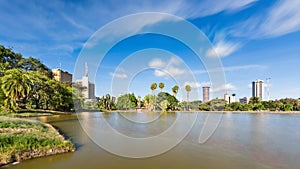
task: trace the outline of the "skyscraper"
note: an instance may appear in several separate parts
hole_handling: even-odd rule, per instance
[[[95,84],[89,81],[88,72],[88,66],[86,62],[85,67],[85,75],[81,78],[83,79],[77,80],[76,79],[76,83],[81,86],[85,88],[84,89],[82,92],[83,95],[85,100],[88,101],[92,101],[96,99],[95,94]]]
[[[256,80],[252,82],[252,97],[256,97],[260,98],[261,102],[264,98],[264,81],[262,80]]]
[[[205,103],[209,101],[209,91],[210,87],[205,86],[204,88],[203,86],[203,103]]]

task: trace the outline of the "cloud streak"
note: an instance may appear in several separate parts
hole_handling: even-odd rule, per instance
[[[207,71],[214,72],[223,72],[221,71],[228,72],[240,71],[244,70],[259,69],[266,69],[267,67],[263,65],[243,65],[239,66],[232,66],[217,68],[209,70],[195,70],[194,73],[197,74],[205,74],[209,72]]]
[[[154,69],[154,75],[158,77],[165,77],[172,76],[172,77],[184,75],[186,72],[186,70],[184,68],[180,67],[181,62],[178,58],[174,57],[172,57],[166,62],[159,58],[155,58],[150,61],[148,65],[150,67]]]
[[[239,23],[232,27],[230,31],[229,31],[231,35],[238,37],[246,37],[252,39],[259,39],[279,37],[280,36],[295,32],[300,30],[300,12],[299,8],[300,4],[300,1],[295,1],[281,0],[283,1],[278,1],[270,7],[270,9],[260,13],[252,16],[247,20],[243,22]]]
[[[206,56],[209,57],[225,57],[230,55],[240,48],[240,44],[236,43],[228,42],[222,40],[218,42],[217,42],[215,46],[207,50],[209,51],[206,52]]]

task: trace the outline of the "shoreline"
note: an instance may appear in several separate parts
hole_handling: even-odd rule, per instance
[[[223,113],[227,114],[232,113],[236,114],[240,113],[251,114],[300,114],[300,111],[264,111],[266,110],[262,111],[197,111],[191,110],[193,111],[166,111],[166,113],[178,112],[189,113]],[[125,111],[123,110],[116,110],[112,111],[104,112],[105,113],[114,113],[118,112],[125,113],[131,113],[136,112],[138,111],[134,110]],[[138,112],[139,113],[147,113],[145,112]],[[161,111],[156,111],[159,112],[163,112]]]
[[[26,160],[54,155],[59,154],[73,152],[75,151],[75,146],[71,141],[66,139],[63,135],[50,124],[32,120],[0,116],[0,136],[1,142],[0,157],[0,167],[6,166]]]

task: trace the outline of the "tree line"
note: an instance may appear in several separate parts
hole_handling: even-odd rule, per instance
[[[257,97],[251,97],[248,104],[242,104],[238,102],[233,102],[229,104],[224,100],[222,99],[215,99],[203,104],[199,105],[199,110],[204,111],[211,111],[214,102],[218,101],[218,102],[223,104],[223,109],[221,110],[228,111],[300,111],[300,103],[299,99],[286,98],[278,100],[262,101]]]
[[[38,60],[32,57],[24,58],[21,54],[13,52],[13,50],[0,45],[0,110],[7,112],[15,112],[22,109],[44,109],[49,110],[70,111],[73,107],[73,102],[72,98],[73,94],[71,84],[66,84],[60,83],[52,79],[52,72],[47,66],[43,64]]]
[[[193,110],[197,110],[199,105],[202,101],[197,101],[189,102],[189,94],[191,91],[191,86],[186,84],[185,89],[187,93],[187,102],[181,102],[176,98],[179,88],[180,87],[176,85],[172,87],[172,91],[173,95],[167,92],[163,92],[165,85],[162,81],[158,84],[153,82],[150,86],[150,90],[152,91],[152,94],[148,94],[142,99],[140,95],[136,97],[134,93],[130,93],[121,95],[117,98],[117,102],[112,102],[112,97],[108,94],[100,98],[98,102],[98,106],[102,111],[111,110],[127,110],[139,108],[144,108],[150,111],[156,111],[154,110],[164,111],[187,110],[191,109]],[[157,86],[159,88],[159,92],[157,95],[156,93]]]

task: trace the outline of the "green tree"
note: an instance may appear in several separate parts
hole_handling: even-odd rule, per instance
[[[159,84],[160,92],[162,92],[162,91],[165,86],[163,82],[160,82]]]
[[[176,97],[177,94],[179,89],[179,86],[175,85],[172,89],[173,95]]]
[[[230,103],[229,105],[232,111],[236,111],[240,110],[240,105],[242,105],[238,102],[232,102],[234,103]]]
[[[159,103],[161,104],[159,104],[163,112],[164,111],[165,111],[169,108],[170,104],[168,100],[163,100],[163,101]]]
[[[167,108],[164,110],[176,110],[176,109],[178,106],[179,101],[177,100],[175,96],[173,96],[166,92],[160,92],[157,97],[157,102],[161,107],[163,101],[164,102],[166,100],[168,101]],[[164,104],[167,102],[163,103]]]
[[[251,97],[249,103],[250,104],[255,105],[261,102],[260,98],[258,97]]]
[[[15,108],[25,108],[24,103],[29,99],[29,95],[33,85],[32,79],[30,77],[28,73],[22,70],[18,69],[12,69],[7,71],[6,71],[3,77],[1,77],[1,88],[7,100],[5,103],[9,104],[7,108],[13,108],[12,110],[16,110]]]
[[[152,83],[150,87],[150,88],[152,91],[153,97],[154,95],[154,103],[153,108],[154,106],[154,112],[156,107],[156,102],[155,91],[157,87],[157,84],[156,83]]]
[[[145,96],[143,100],[144,104],[144,105],[148,110],[152,110],[152,108],[154,104],[154,96],[150,94],[149,94]]]
[[[5,48],[5,47],[0,45],[0,75],[2,74],[3,76],[3,69],[7,70],[16,68],[24,70],[28,72],[31,71],[35,71],[47,76],[47,77],[52,78],[52,74],[50,69],[39,61],[39,60],[32,57],[26,58],[22,58],[24,57],[20,54],[13,52],[14,51],[10,48]]]
[[[116,108],[120,110],[126,110],[134,108],[136,108],[137,104],[137,100],[134,94],[133,93],[131,94],[126,94],[122,95],[119,97],[118,98],[117,105],[116,103]]]

